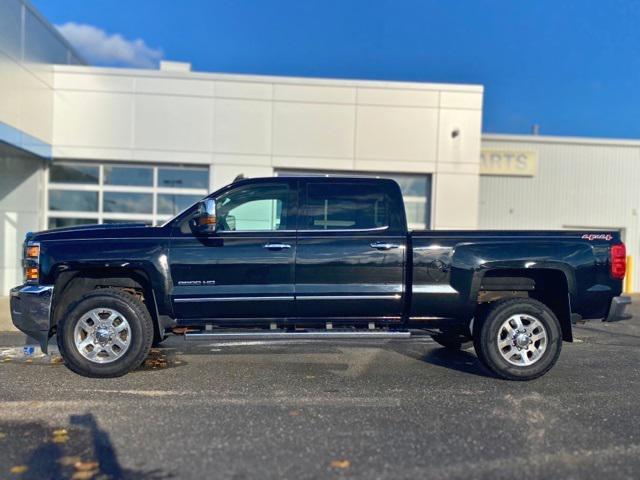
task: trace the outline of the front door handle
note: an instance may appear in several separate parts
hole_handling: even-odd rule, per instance
[[[371,247],[380,250],[387,250],[396,249],[400,247],[400,245],[396,244],[389,243],[383,242],[375,242],[370,244]]]
[[[277,250],[290,249],[291,245],[290,244],[278,243],[268,243],[263,246],[263,248],[270,250]]]

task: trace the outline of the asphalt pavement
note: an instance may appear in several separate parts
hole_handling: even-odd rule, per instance
[[[187,342],[174,337],[152,353],[144,367],[122,378],[103,380],[81,378],[67,370],[55,353],[51,356],[23,355],[23,337],[16,334],[0,334],[0,479],[11,478],[146,478],[297,478],[455,478],[518,479],[541,478],[609,479],[640,478],[640,297],[635,297],[635,319],[614,324],[591,324],[575,327],[576,343],[565,344],[558,364],[547,376],[527,383],[498,380],[481,367],[473,351],[447,352],[429,339],[365,342]]]

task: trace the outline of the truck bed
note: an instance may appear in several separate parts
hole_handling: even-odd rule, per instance
[[[439,231],[417,230],[409,233],[411,269],[410,275],[411,299],[410,317],[415,320],[423,319],[472,317],[478,300],[487,284],[511,286],[510,290],[529,290],[533,289],[541,290],[559,281],[569,295],[572,312],[584,318],[603,318],[613,297],[620,295],[621,283],[611,278],[609,263],[610,246],[620,242],[619,232],[569,231]]]

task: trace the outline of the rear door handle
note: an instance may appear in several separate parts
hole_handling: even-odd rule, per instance
[[[396,249],[400,247],[398,244],[395,244],[383,242],[375,242],[370,244],[371,247],[380,250],[387,250]]]
[[[290,244],[278,243],[268,243],[263,246],[263,248],[270,250],[277,250],[290,249],[291,245]]]

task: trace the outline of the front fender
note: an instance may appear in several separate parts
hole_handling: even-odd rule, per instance
[[[81,242],[81,248],[69,241],[48,242],[41,245],[41,283],[56,285],[56,291],[62,293],[64,285],[83,272],[91,272],[96,278],[132,274],[147,281],[155,299],[158,315],[173,317],[172,306],[169,297],[171,281],[168,258],[168,242],[159,242],[154,239],[123,239],[104,243],[97,240],[88,240]]]

